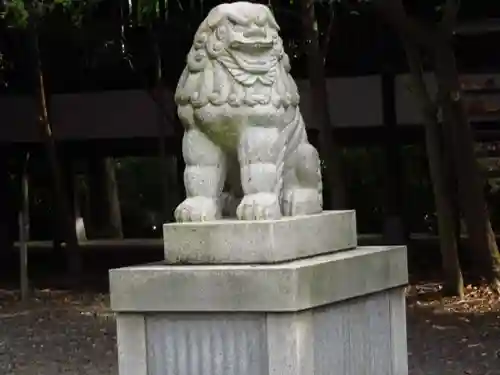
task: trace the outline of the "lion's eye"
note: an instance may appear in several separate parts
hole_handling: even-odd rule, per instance
[[[259,15],[255,20],[256,21],[254,21],[257,26],[261,27],[265,26],[266,22],[266,18],[262,16]]]
[[[219,26],[216,31],[216,34],[219,39],[223,39],[226,35],[226,27],[222,26]]]

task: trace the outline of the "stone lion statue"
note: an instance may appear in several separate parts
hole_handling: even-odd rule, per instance
[[[278,26],[270,9],[265,5],[246,2],[236,2],[220,5],[212,9],[197,31],[175,94],[178,114],[185,127],[182,147],[185,164],[184,181],[187,198],[176,208],[175,217],[178,222],[218,220],[223,216],[235,216],[242,220],[256,220],[277,219],[283,215],[288,216],[318,213],[322,211],[322,183],[319,157],[317,151],[308,141],[304,122],[299,109],[299,96],[297,87],[290,73],[289,59],[283,48]]]

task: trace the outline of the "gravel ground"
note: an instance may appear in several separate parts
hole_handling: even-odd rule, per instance
[[[408,344],[410,375],[500,375],[500,299],[486,288],[466,287],[466,297],[462,300],[455,298],[441,298],[439,284],[422,284],[408,288]]]
[[[115,341],[115,322],[106,307],[106,298],[101,295],[92,295],[68,296],[62,293],[54,297],[52,293],[38,293],[40,298],[29,306],[23,306],[10,300],[0,311],[0,375],[117,375]]]
[[[0,290],[0,375],[117,375],[114,320],[107,307],[107,296],[99,294],[70,294],[62,292],[44,291],[37,292],[35,300],[28,306],[22,306],[17,300],[17,294]],[[470,290],[465,301],[445,300],[432,295],[439,287],[429,294],[420,287],[414,287],[409,293],[408,316],[409,357],[410,375],[489,375],[500,374],[500,305],[487,292]]]

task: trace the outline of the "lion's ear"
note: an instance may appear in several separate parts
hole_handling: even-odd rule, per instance
[[[266,10],[265,10],[267,14],[267,19],[270,26],[275,29],[279,31],[280,29],[280,28],[276,20],[272,11],[268,6],[264,6]]]
[[[219,10],[218,6],[210,11],[204,23],[206,22],[207,26],[211,29],[215,28],[221,21],[224,17],[224,13]]]

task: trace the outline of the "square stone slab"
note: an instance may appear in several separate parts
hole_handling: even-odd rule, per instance
[[[287,217],[277,220],[251,221],[229,220],[189,223],[168,223],[163,226],[165,258],[168,263],[175,264],[235,264],[239,263],[256,264],[276,263],[354,248],[357,246],[356,219],[354,209],[343,211],[325,211],[319,214],[303,216]]]
[[[375,246],[365,247],[276,264],[256,265],[177,265],[153,264],[115,269],[110,271],[111,308],[116,312],[161,311],[195,312],[222,311],[242,312],[257,311],[281,312],[300,311],[405,285],[408,281],[406,247],[402,246]]]

